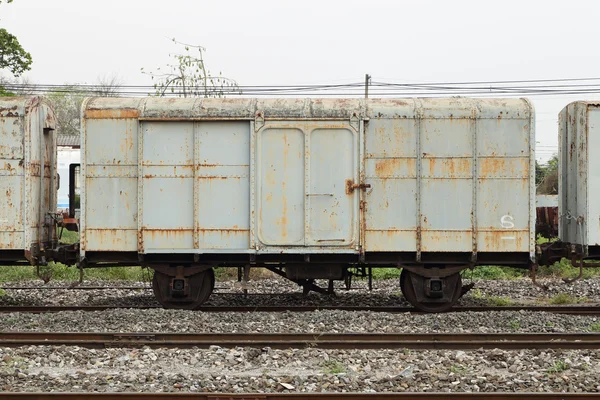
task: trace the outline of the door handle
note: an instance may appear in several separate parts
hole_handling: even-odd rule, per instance
[[[346,179],[346,194],[350,194],[354,192],[355,189],[363,190],[364,191],[369,188],[371,188],[371,185],[366,183],[355,184],[353,180],[352,179],[348,179],[347,181]]]

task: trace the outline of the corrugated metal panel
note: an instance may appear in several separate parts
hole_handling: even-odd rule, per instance
[[[558,207],[559,196],[557,195],[536,195],[536,207]]]
[[[52,110],[39,97],[0,98],[0,249],[8,249],[29,251],[33,243],[52,240],[55,236],[54,229],[44,225],[44,221],[48,213],[56,211],[56,159],[55,122]]]
[[[560,149],[559,156],[559,236],[564,241],[585,246],[595,246],[600,245],[600,206],[598,202],[600,194],[600,159],[591,156],[593,150],[600,147],[600,139],[597,134],[600,130],[600,104],[592,102],[575,102],[570,104],[562,110],[559,116],[560,133],[559,138]]]
[[[80,135],[74,135],[58,134],[57,137],[57,146],[62,147],[66,147],[79,148],[80,146]]]
[[[366,234],[366,251],[400,251],[435,252],[454,251],[533,252],[532,214],[535,200],[531,198],[533,184],[529,177],[533,162],[532,151],[533,136],[532,111],[527,101],[517,100],[422,99],[415,101],[373,101],[369,103],[369,113],[372,117],[366,128],[366,181],[373,186],[367,197]]]
[[[533,252],[535,199],[532,180],[534,135],[531,104],[522,100],[423,99],[417,100],[341,99],[94,99],[86,105],[84,128],[87,164],[83,169],[89,189],[86,211],[102,215],[103,194],[124,211],[112,210],[115,220],[87,216],[92,231],[118,228],[129,235],[108,240],[120,249],[165,252],[247,251],[282,252],[332,251],[359,252],[359,226],[363,228],[365,251],[468,252]],[[359,200],[364,199],[364,225],[360,224]],[[371,186],[365,192],[346,188],[366,183]],[[106,248],[87,240],[84,250]],[[137,246],[130,236],[137,230]]]

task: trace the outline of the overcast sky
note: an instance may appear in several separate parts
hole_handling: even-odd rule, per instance
[[[139,68],[154,69],[169,62],[169,53],[180,51],[169,38],[206,47],[206,63],[213,72],[221,71],[242,85],[306,84],[362,82],[367,72],[377,81],[398,82],[453,82],[600,77],[600,53],[596,49],[600,1],[441,1],[353,1],[267,1],[103,0],[15,0],[10,4],[0,5],[0,25],[16,36],[33,58],[32,70],[25,75],[34,83],[47,84],[78,83],[95,83],[100,76],[118,75],[125,84],[149,85],[153,82]],[[557,146],[556,115],[564,105],[575,100],[600,99],[600,95],[532,97],[536,108],[537,124],[538,158],[547,158],[551,146]]]

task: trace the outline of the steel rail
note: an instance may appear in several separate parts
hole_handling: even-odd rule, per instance
[[[2,332],[0,336],[0,346],[9,347],[40,345],[50,345],[57,346],[66,345],[93,348],[116,347],[136,347],[147,346],[157,348],[207,348],[214,345],[225,347],[252,347],[259,348],[268,347],[281,349],[315,347],[326,349],[395,349],[399,348],[418,349],[491,349],[496,348],[508,350],[519,349],[600,349],[600,334],[592,333],[527,333],[523,334],[505,333],[484,334],[480,333],[458,334],[453,333],[433,334],[408,334],[354,333],[347,334],[315,333],[290,334],[242,333],[229,334],[217,333],[147,333],[143,332],[121,333],[42,332]]]
[[[44,287],[40,286],[35,287],[25,286],[4,286],[0,288],[0,289],[5,290],[44,290],[44,291],[51,290],[112,290],[118,289],[121,290],[152,290],[152,288],[147,286],[115,286],[111,287],[103,286],[72,286],[74,287],[66,286],[48,286]]]
[[[305,312],[324,310],[381,312],[394,313],[422,313],[411,307],[399,306],[326,306],[320,305],[292,306],[216,306],[209,305],[200,307],[197,311],[204,312]],[[490,312],[513,311],[523,311],[544,312],[575,315],[581,315],[600,316],[600,306],[570,306],[565,306],[461,306],[455,307],[447,312]],[[116,309],[156,309],[162,307],[153,305],[147,306],[137,306],[87,305],[81,306],[73,305],[47,306],[42,305],[38,306],[0,306],[0,313],[44,313],[68,311],[100,311]]]
[[[407,399],[438,400],[461,400],[468,399],[491,400],[513,400],[518,399],[541,400],[573,400],[598,398],[599,394],[595,393],[555,393],[521,392],[508,393],[496,392],[484,393],[480,392],[424,393],[400,392],[378,393],[323,393],[319,392],[301,393],[257,393],[239,394],[217,393],[192,393],[172,392],[170,393],[0,393],[0,398],[12,398],[22,400],[44,400],[67,399],[98,400],[162,400],[173,399],[220,400],[353,400],[361,400],[365,399],[374,400]]]

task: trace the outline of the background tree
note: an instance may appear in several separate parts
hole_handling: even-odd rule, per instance
[[[221,72],[217,75],[213,75],[208,69],[204,60],[204,53],[206,50],[203,46],[190,45],[178,42],[174,39],[172,39],[174,43],[184,47],[185,54],[170,54],[175,63],[169,64],[162,71],[160,67],[154,72],[147,72],[141,67],[142,73],[149,75],[154,81],[155,95],[161,97],[168,93],[181,97],[223,97],[229,92],[239,92],[239,86],[235,80],[222,76]]]
[[[47,93],[46,97],[52,106],[55,116],[57,124],[57,131],[59,134],[78,135],[80,131],[80,114],[82,104],[87,92],[79,89],[74,85],[58,88]]]
[[[83,89],[77,85],[70,85],[48,92],[46,95],[54,110],[57,123],[57,130],[59,134],[75,135],[79,135],[81,122],[80,117],[82,103],[86,97],[118,97],[122,85],[121,80],[117,75],[113,75],[108,78],[104,76],[99,78],[96,84],[90,87]]]
[[[16,78],[8,78],[0,76],[0,97],[7,96],[23,96],[32,95],[36,94],[37,90],[35,84],[32,83],[29,78],[24,77]]]
[[[99,77],[93,93],[94,96],[105,97],[119,97],[120,93],[119,93],[123,83],[120,77],[116,74],[111,74],[113,75]]]
[[[18,77],[24,72],[30,69],[32,61],[31,55],[23,49],[15,36],[11,34],[3,28],[0,28],[0,69],[8,69],[14,76]],[[0,0],[0,4],[5,3],[3,2],[10,3],[14,0]]]
[[[558,155],[554,154],[548,161],[545,165],[541,165],[536,162],[536,178],[537,194],[542,194],[553,195],[558,194]]]

